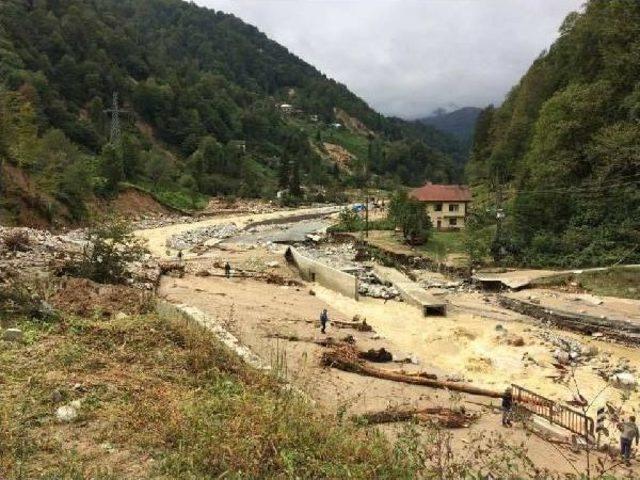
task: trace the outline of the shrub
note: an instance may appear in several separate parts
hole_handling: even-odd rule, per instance
[[[14,230],[8,232],[4,234],[3,238],[3,242],[5,246],[9,251],[16,252],[20,251],[21,252],[28,251],[30,248],[30,239],[28,235],[25,231],[19,230]]]
[[[81,277],[87,278],[99,283],[125,283],[128,277],[128,264],[141,260],[143,256],[147,251],[139,239],[134,236],[128,222],[123,219],[111,218],[97,224],[88,231],[87,236],[88,243],[84,250],[76,270],[76,274]]]

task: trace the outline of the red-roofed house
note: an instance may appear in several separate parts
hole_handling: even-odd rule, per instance
[[[471,191],[466,185],[449,185],[433,184],[429,182],[422,187],[412,190],[409,195],[413,198],[425,203],[427,211],[431,219],[433,226],[439,230],[456,230],[464,227],[468,210],[468,206],[472,199]]]

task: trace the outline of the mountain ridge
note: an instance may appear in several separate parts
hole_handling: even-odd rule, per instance
[[[464,155],[460,144],[431,127],[381,115],[353,93],[237,17],[176,0],[102,0],[34,1],[8,0],[0,6],[0,74],[7,132],[21,124],[20,141],[14,141],[18,132],[6,133],[1,158],[25,170],[46,195],[54,197],[61,206],[50,213],[54,217],[67,206],[83,205],[90,194],[112,196],[120,182],[136,183],[162,197],[176,200],[176,207],[196,208],[208,195],[271,196],[282,187],[299,195],[301,183],[319,191],[337,192],[362,184],[365,161],[377,185],[455,180],[462,174],[457,159]],[[357,157],[352,174],[339,174],[320,147],[325,137],[350,150]],[[331,128],[337,107],[375,132],[374,138]],[[113,92],[118,92],[125,112],[121,117],[122,140],[110,145],[109,119],[105,113],[111,106]],[[278,105],[291,103],[297,113],[286,115]],[[136,128],[141,122],[149,126],[147,133]],[[71,216],[86,217],[82,207]],[[50,153],[63,151],[64,157]]]

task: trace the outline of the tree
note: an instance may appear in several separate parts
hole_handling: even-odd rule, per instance
[[[390,202],[388,216],[397,226],[401,228],[405,241],[411,245],[420,245],[426,243],[430,236],[432,228],[432,225],[424,204],[416,199],[410,198],[404,190],[400,190],[395,193]]]
[[[289,190],[290,194],[296,197],[300,197],[302,193],[300,181],[300,162],[297,158],[293,160],[291,178],[290,176]]]
[[[118,148],[112,144],[106,144],[102,150],[100,159],[101,163],[101,170],[102,174],[105,179],[104,192],[106,194],[112,194],[117,190],[119,182],[124,181],[124,167],[121,149]]]
[[[106,218],[95,224],[87,233],[88,244],[84,249],[81,259],[75,268],[78,275],[100,283],[125,283],[129,276],[128,269],[130,264],[141,260],[147,251],[140,239],[133,234],[130,224],[125,219],[111,218]]]
[[[278,184],[280,188],[289,188],[290,180],[290,160],[286,154],[281,157],[279,162],[278,179]]]

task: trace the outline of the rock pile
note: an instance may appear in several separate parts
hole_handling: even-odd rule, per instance
[[[602,356],[597,357],[592,368],[598,375],[614,384],[614,385],[624,387],[634,387],[637,383],[637,368],[631,364],[629,360],[624,358],[620,359],[616,362],[612,362],[609,356],[602,355]]]
[[[224,239],[229,238],[237,234],[240,230],[235,223],[213,225],[183,232],[169,237],[166,241],[166,247],[178,250],[187,250],[195,246],[206,242],[213,239]]]
[[[395,299],[399,297],[399,292],[395,287],[391,286],[380,285],[364,283],[360,283],[358,286],[358,292],[360,295],[387,300],[391,299]]]
[[[56,263],[62,263],[70,260],[81,252],[85,242],[80,231],[65,235],[55,235],[48,231],[21,227],[0,227],[0,262],[4,268],[14,267],[22,270],[34,267],[44,267]],[[18,237],[24,238],[23,244],[18,247],[11,244],[12,239]]]
[[[363,267],[355,261],[356,250],[353,244],[349,243],[343,243],[339,244],[326,244],[319,248],[313,248],[303,245],[295,247],[304,255],[339,270],[363,270]]]
[[[593,359],[598,353],[597,347],[585,345],[578,341],[571,338],[559,335],[549,330],[543,330],[538,333],[539,338],[548,343],[555,349],[552,354],[559,364],[565,365],[576,364],[582,364],[587,363]]]
[[[358,272],[359,285],[358,283],[358,292],[360,295],[388,300],[397,298],[401,295],[398,290],[390,284],[386,284],[379,279],[374,273],[368,270]]]

